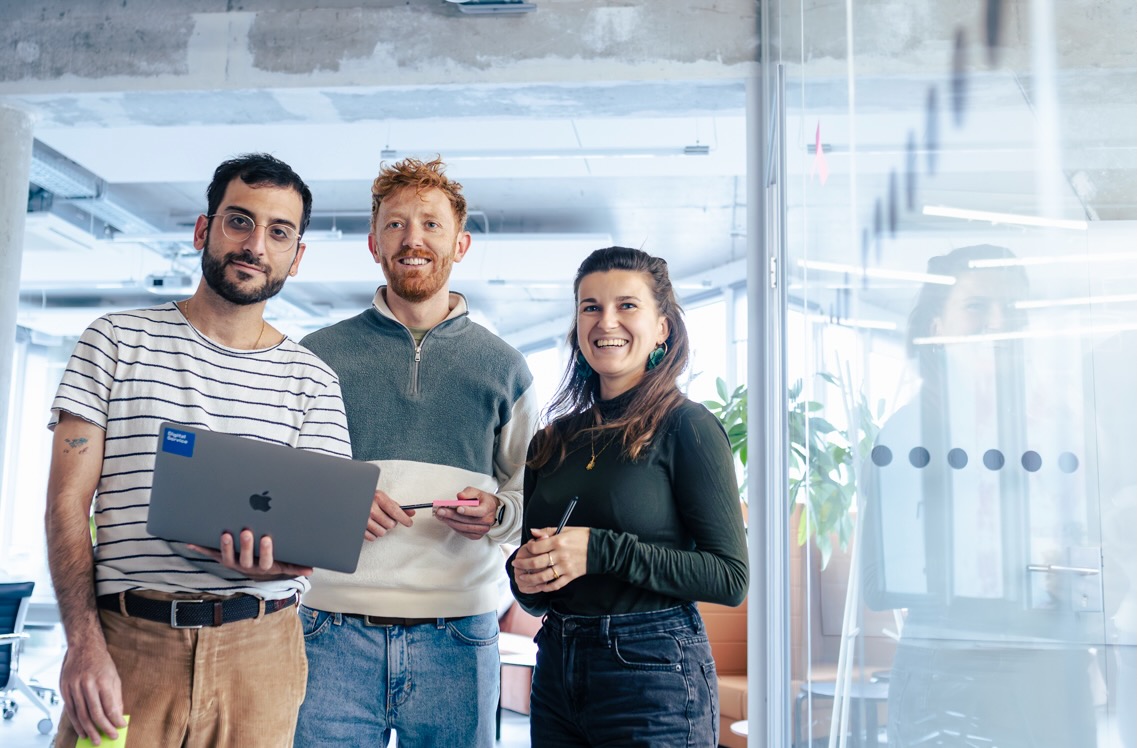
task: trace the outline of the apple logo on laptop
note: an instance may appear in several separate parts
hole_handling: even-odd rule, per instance
[[[266,512],[270,510],[270,504],[271,498],[267,490],[259,494],[254,494],[249,497],[249,502],[253,510],[256,511]]]

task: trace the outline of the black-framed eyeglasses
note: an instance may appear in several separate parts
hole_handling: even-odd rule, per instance
[[[250,237],[258,226],[263,226],[265,230],[265,244],[267,249],[274,252],[288,252],[297,244],[299,232],[292,226],[282,223],[258,224],[247,214],[235,212],[226,213],[207,215],[209,219],[218,218],[222,232],[228,239],[235,241],[243,241]]]

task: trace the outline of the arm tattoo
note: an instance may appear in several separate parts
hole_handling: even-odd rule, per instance
[[[74,439],[64,439],[67,443],[67,447],[64,448],[64,454],[67,455],[71,451],[77,449],[79,455],[85,455],[88,448],[85,443],[91,440],[85,437],[78,437]]]

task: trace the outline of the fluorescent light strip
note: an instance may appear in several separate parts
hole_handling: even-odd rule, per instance
[[[968,261],[969,268],[993,268],[1017,266],[1035,266],[1059,264],[1093,264],[1115,262],[1137,262],[1137,253],[1083,253],[1085,254],[1065,255],[1046,257],[994,258]]]
[[[181,243],[190,244],[194,241],[193,227],[188,227],[185,231],[169,232],[129,233],[118,233],[107,239],[96,240],[96,244],[107,244],[172,243]],[[303,242],[316,241],[337,241],[343,239],[345,235],[340,229],[321,231],[309,231],[302,236]],[[350,235],[349,238],[366,239],[366,234]]]
[[[832,317],[821,314],[812,314],[806,317],[811,321],[829,323],[845,327],[894,331],[898,329],[897,323],[878,320]]]
[[[1032,330],[998,333],[985,333],[972,335],[923,337],[911,340],[914,345],[934,345],[1004,341],[1024,339],[1032,339],[1086,335],[1090,334],[1095,335],[1133,330],[1137,330],[1137,323],[1120,323],[1112,325],[1090,325],[1059,329]]]
[[[952,276],[893,270],[882,268],[865,268],[845,264],[815,261],[799,260],[797,263],[799,267],[809,270],[847,274],[857,277],[865,277],[879,279],[910,281],[921,283],[930,283],[946,285],[955,285],[956,279]]]
[[[990,222],[994,224],[1008,224],[1084,231],[1088,229],[1088,222],[1083,220],[1054,219],[1027,215],[1003,213],[939,206],[925,205],[922,211],[924,215]]]
[[[1061,307],[1086,306],[1137,302],[1137,294],[1079,297],[1060,299],[1042,299],[1014,302],[1014,308],[1022,310]]]
[[[714,150],[709,146],[696,144],[676,147],[600,149],[542,149],[516,150],[496,152],[492,151],[458,151],[447,154],[447,161],[490,161],[535,160],[598,159],[644,159],[701,156],[709,156]],[[409,156],[433,158],[434,154],[427,154],[416,151],[407,151],[388,149],[384,158],[394,159]]]
[[[572,290],[573,285],[571,281],[558,282],[517,279],[487,278],[485,279],[461,279],[466,281],[483,282],[492,286],[499,286],[520,287],[533,289]],[[713,290],[714,286],[709,283],[691,282],[676,282],[671,285],[677,291],[684,291],[697,292]]]

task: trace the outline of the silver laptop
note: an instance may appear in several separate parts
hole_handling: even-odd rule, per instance
[[[272,537],[275,557],[278,561],[351,573],[357,566],[380,469],[375,465],[168,422],[160,425],[147,529],[154,536],[216,549],[223,531],[236,535],[247,527],[254,532],[257,542],[266,534]]]

